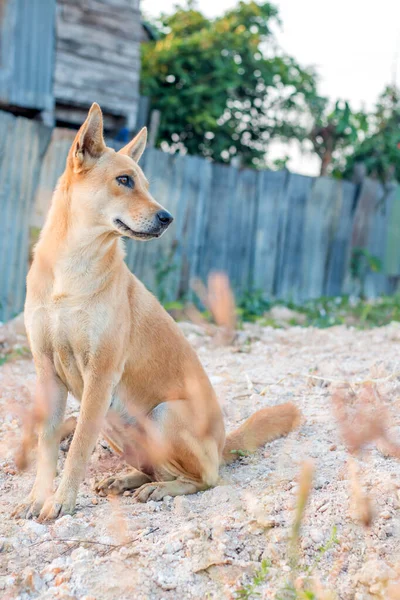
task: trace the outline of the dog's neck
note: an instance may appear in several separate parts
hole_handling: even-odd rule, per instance
[[[34,255],[45,267],[47,272],[51,271],[53,279],[52,292],[53,296],[79,296],[96,293],[108,284],[114,273],[124,258],[124,253],[120,238],[104,226],[84,222],[81,214],[75,210],[68,189],[61,180],[60,184],[54,193],[51,207]]]

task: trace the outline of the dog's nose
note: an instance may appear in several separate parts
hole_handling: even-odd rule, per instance
[[[168,225],[173,221],[173,217],[172,216],[168,211],[164,210],[160,211],[156,214],[158,221],[163,225]]]

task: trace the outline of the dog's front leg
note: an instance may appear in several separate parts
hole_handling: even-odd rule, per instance
[[[55,495],[47,500],[39,516],[40,521],[53,519],[66,514],[72,514],[74,510],[79,486],[84,476],[86,467],[95,445],[103,423],[104,418],[110,406],[113,385],[111,380],[106,380],[99,377],[95,382],[93,378],[85,384],[82,399],[80,412],[75,432],[67,457],[62,477]]]
[[[64,417],[68,391],[65,386],[55,374],[51,365],[42,362],[36,364],[37,372],[37,378],[35,402],[35,418],[40,422],[38,440],[38,453],[37,472],[34,485],[28,497],[14,510],[13,515],[18,518],[30,518],[38,516],[46,500],[53,493],[53,484],[56,473],[62,422]]]

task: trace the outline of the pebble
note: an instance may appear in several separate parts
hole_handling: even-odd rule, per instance
[[[29,520],[24,523],[24,524],[23,528],[26,530],[31,531],[37,535],[40,536],[48,532],[48,526],[45,525],[33,520]]]
[[[312,540],[315,544],[321,544],[324,538],[324,537],[321,531],[317,529],[311,529],[310,532],[310,536]]]
[[[386,511],[381,512],[380,517],[385,520],[387,520],[391,519],[392,516],[390,512],[386,510]]]
[[[94,557],[93,552],[87,549],[83,548],[80,547],[72,551],[70,556],[73,561],[90,560]]]
[[[301,546],[303,550],[305,550],[312,546],[312,541],[311,539],[307,537],[308,538],[303,538],[301,542]]]

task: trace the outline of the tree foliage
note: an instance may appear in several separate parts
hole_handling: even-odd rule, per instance
[[[332,110],[329,110],[329,99],[317,96],[309,99],[309,109],[313,124],[309,131],[307,138],[311,141],[314,150],[321,160],[321,167],[320,174],[325,175],[330,174],[334,167],[347,151],[356,145],[368,128],[368,122],[367,115],[361,111],[357,112],[352,111],[348,102],[337,101]]]
[[[363,165],[367,174],[378,179],[384,184],[394,179],[400,182],[400,90],[394,86],[386,88],[379,98],[375,110],[369,117],[369,131],[364,140],[355,144],[352,153],[348,156],[343,170],[345,177],[351,177],[357,165]]]
[[[236,154],[244,165],[261,166],[270,140],[277,136],[287,139],[304,137],[304,126],[299,124],[299,115],[305,112],[307,101],[316,95],[314,71],[303,68],[292,58],[278,49],[272,29],[279,23],[277,8],[268,1],[260,4],[251,1],[242,2],[219,18],[210,20],[189,4],[186,8],[179,8],[171,15],[162,15],[154,25],[158,31],[157,39],[143,45],[142,68],[142,93],[151,97],[152,107],[160,110],[161,118],[157,143],[174,151],[184,151],[209,157],[221,162],[229,162]]]

